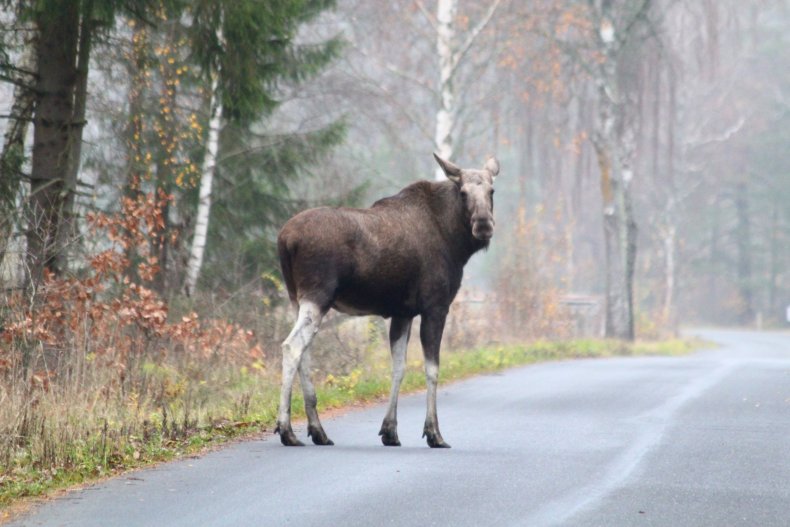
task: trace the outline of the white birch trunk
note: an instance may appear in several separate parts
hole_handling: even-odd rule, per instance
[[[455,31],[454,22],[457,10],[457,0],[438,0],[437,17],[437,53],[439,58],[440,74],[439,92],[441,100],[439,109],[436,116],[435,141],[435,148],[438,155],[444,159],[451,159],[453,152],[453,140],[452,135],[455,124],[456,110],[455,105],[456,95],[453,80],[453,75],[455,67]],[[447,179],[443,171],[438,165],[435,172],[435,180],[440,181]]]
[[[630,188],[633,172],[636,138],[633,115],[626,113],[634,111],[620,92],[617,61],[620,49],[609,14],[610,5],[605,3],[606,9],[602,14],[599,32],[599,49],[606,59],[598,68],[596,82],[598,94],[598,115],[592,142],[599,162],[603,203],[604,236],[606,256],[606,337],[627,340],[634,340],[633,281],[636,252],[636,224],[634,219]]]
[[[208,230],[212,197],[212,188],[217,158],[219,143],[219,134],[222,120],[222,105],[221,100],[218,96],[218,74],[214,73],[212,80],[210,99],[210,106],[213,110],[209,124],[206,152],[204,157],[200,182],[199,197],[194,235],[192,241],[185,279],[184,292],[190,296],[195,290],[202,266]]]

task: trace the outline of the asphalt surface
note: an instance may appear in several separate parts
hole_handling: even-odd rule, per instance
[[[790,334],[711,331],[702,334],[723,347],[681,358],[631,358],[547,363],[457,383],[439,390],[439,416],[443,435],[453,449],[429,450],[420,436],[424,417],[424,394],[402,398],[399,411],[400,448],[382,447],[377,436],[385,406],[350,412],[323,423],[335,447],[284,448],[273,436],[234,445],[218,452],[123,476],[51,501],[10,525],[19,526],[331,526],[511,526],[790,526]]]

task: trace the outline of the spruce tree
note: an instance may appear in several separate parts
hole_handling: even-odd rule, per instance
[[[342,41],[338,36],[316,44],[300,44],[296,39],[299,28],[335,5],[333,0],[260,1],[250,0],[216,2],[205,0],[193,5],[194,20],[192,44],[195,59],[205,74],[205,86],[211,86],[215,74],[217,108],[221,108],[219,147],[213,168],[216,176],[211,197],[212,207],[208,232],[207,265],[223,272],[210,273],[212,280],[231,286],[234,279],[248,279],[273,266],[274,246],[272,232],[294,208],[288,197],[289,184],[343,138],[343,123],[333,123],[321,129],[299,134],[275,135],[268,130],[267,120],[279,106],[285,85],[294,86],[319,73],[342,49]],[[239,273],[227,273],[230,266],[238,267]]]

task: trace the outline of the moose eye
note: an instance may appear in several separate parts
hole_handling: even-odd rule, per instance
[[[494,189],[492,189],[489,191],[489,195],[492,196],[493,196],[495,192]]]
[[[467,199],[468,195],[467,191],[461,190],[460,193],[462,199],[465,200]]]

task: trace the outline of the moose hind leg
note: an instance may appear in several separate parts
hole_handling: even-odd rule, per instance
[[[304,350],[298,369],[304,398],[305,410],[308,420],[308,435],[316,445],[334,445],[333,441],[328,438],[320,422],[317,410],[317,397],[315,389],[310,377],[310,368],[311,356],[309,347]]]
[[[444,441],[439,430],[438,417],[436,403],[439,369],[439,354],[446,313],[422,318],[420,336],[425,359],[425,370],[427,389],[427,409],[423,435],[431,448],[450,448],[449,444]]]
[[[291,332],[282,345],[282,381],[276,433],[279,433],[282,444],[288,446],[303,446],[293,432],[290,421],[291,409],[291,393],[295,375],[301,361],[304,350],[309,346],[318,329],[323,315],[321,309],[315,303],[304,301],[299,306],[297,321]]]
[[[385,446],[400,446],[397,430],[397,405],[400,386],[404,376],[406,364],[406,354],[411,330],[412,318],[393,318],[390,327],[390,343],[392,359],[392,382],[388,409],[379,432],[382,442]]]

